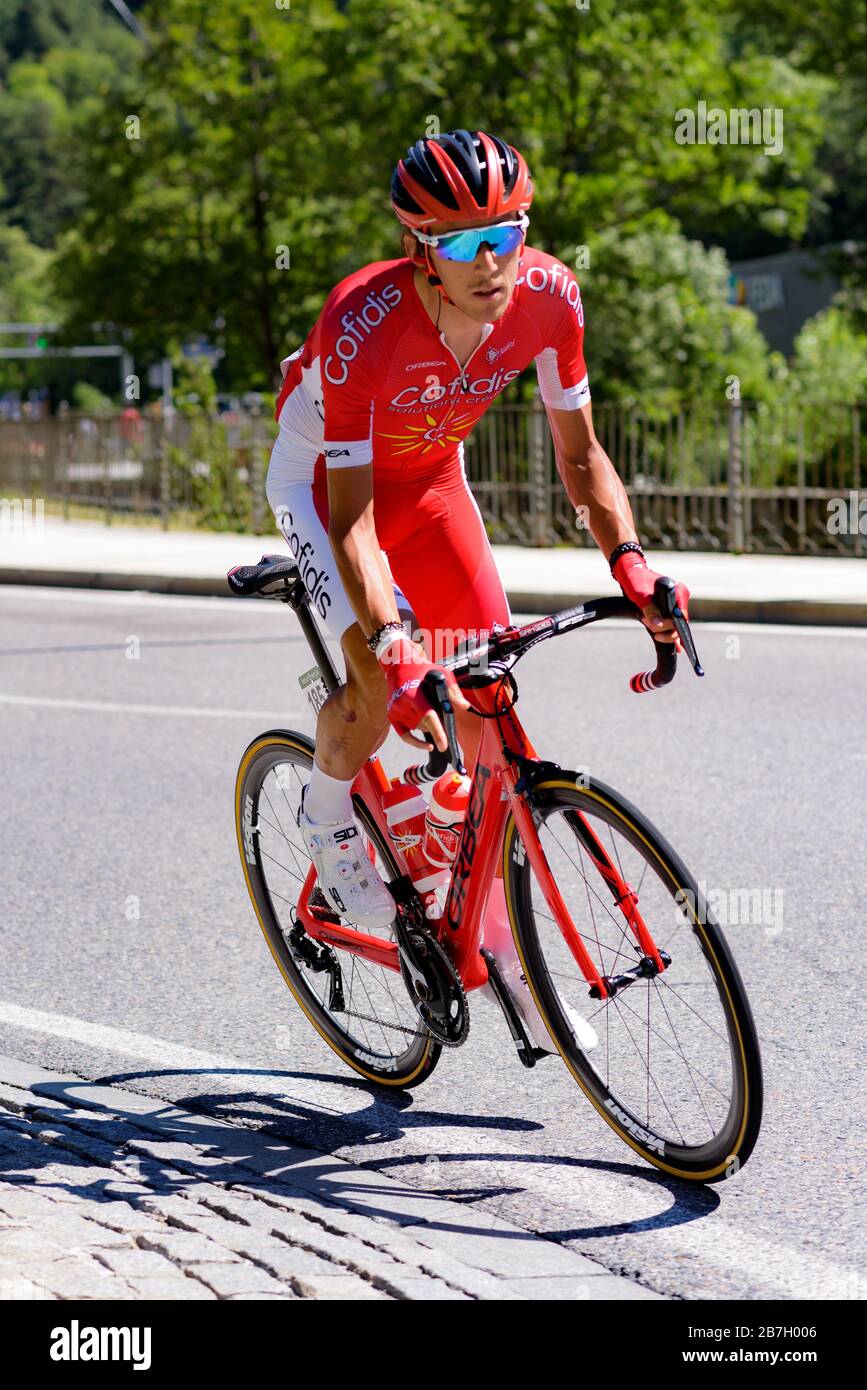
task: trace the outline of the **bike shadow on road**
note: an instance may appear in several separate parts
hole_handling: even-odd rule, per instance
[[[407,1091],[381,1096],[365,1083],[345,1083],[370,1095],[371,1106],[351,1113],[327,1113],[286,1093],[290,1085],[334,1080],[314,1073],[257,1073],[238,1069],[220,1075],[268,1079],[269,1090],[213,1091],[174,1101],[138,1089],[125,1097],[120,1088],[212,1073],[150,1070],[112,1074],[92,1080],[44,1082],[16,1116],[0,1116],[0,1182],[36,1186],[50,1196],[52,1186],[89,1202],[126,1200],[132,1207],[158,1196],[186,1196],[200,1202],[203,1182],[216,1188],[243,1187],[268,1202],[303,1197],[316,1206],[406,1225],[477,1232],[479,1215],[490,1219],[489,1231],[509,1240],[541,1236],[559,1243],[639,1233],[685,1224],[710,1215],[721,1203],[715,1188],[687,1186],[641,1164],[529,1151],[473,1148],[439,1154],[383,1151],[406,1140],[407,1131],[427,1128],[533,1136],[544,1143],[544,1124],[515,1117],[471,1115],[419,1108]],[[593,1193],[576,1180],[596,1174],[646,1182],[667,1191],[665,1208],[638,1219],[575,1225],[569,1188],[585,1208]],[[441,1216],[417,1205],[426,1198],[446,1199]],[[65,1174],[46,1174],[48,1182],[40,1181],[40,1169],[60,1166]],[[533,1212],[532,1231],[514,1229],[527,1222],[528,1201]],[[543,1168],[550,1170],[540,1186],[532,1180]]]

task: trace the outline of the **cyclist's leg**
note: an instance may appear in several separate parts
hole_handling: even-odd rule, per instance
[[[357,925],[371,929],[390,925],[396,906],[379,873],[366,854],[354,852],[362,845],[351,799],[351,786],[364,762],[384,740],[388,731],[384,676],[366,645],[337,570],[322,517],[317,512],[310,483],[269,485],[268,497],[318,614],[340,640],[346,667],[346,681],[327,698],[317,718],[314,758],[310,780],[303,791],[297,826],[316,869],[319,886],[332,908]]]
[[[465,639],[481,638],[495,622],[507,625],[511,620],[510,610],[478,507],[469,489],[461,462],[443,471],[424,499],[425,524],[404,543],[387,549],[393,575],[410,600],[431,659],[443,660]],[[486,933],[493,940],[511,940],[502,876],[502,866],[498,861],[486,901]],[[474,767],[481,736],[482,721],[476,714],[456,712],[457,733],[468,771]]]
[[[322,513],[322,503],[309,482],[273,484],[269,476],[268,496],[281,530],[298,565],[313,602],[314,610],[341,644],[347,679],[325,702],[317,720],[315,766],[331,778],[348,784],[342,799],[347,809],[350,805],[348,787],[367,758],[381,746],[387,736],[385,681],[379,666],[369,650],[348,599],[332,553]],[[411,621],[413,616],[407,600],[395,584],[395,599],[401,616]]]
[[[430,660],[442,660],[453,653],[459,642],[486,634],[494,622],[508,624],[511,620],[509,607],[477,504],[468,487],[462,467],[457,463],[448,467],[427,492],[417,510],[424,523],[399,545],[389,545],[387,552],[393,576],[411,602]],[[457,714],[459,738],[468,768],[474,762],[480,738],[481,722],[477,715]]]

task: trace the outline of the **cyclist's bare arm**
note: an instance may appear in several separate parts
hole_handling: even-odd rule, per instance
[[[592,409],[590,403],[570,412],[546,407],[553,438],[558,471],[570,501],[575,508],[586,507],[589,529],[606,559],[621,543],[637,540],[637,533],[628,496],[617,471],[596,437],[592,419]],[[675,641],[674,623],[667,619],[661,628],[653,628],[653,635],[661,640]],[[652,607],[644,610],[646,617],[659,618],[658,611]]]
[[[546,407],[553,438],[558,470],[572,506],[587,508],[589,528],[596,542],[606,557],[621,543],[636,539],[636,530],[627,493],[613,465],[596,437],[592,419],[592,409],[590,403],[571,411]]]

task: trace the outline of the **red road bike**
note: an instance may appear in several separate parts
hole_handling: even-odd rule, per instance
[[[517,718],[514,665],[531,647],[606,618],[641,615],[626,599],[604,597],[519,627],[495,628],[486,643],[465,649],[445,663],[484,723],[472,779],[472,793],[440,920],[428,921],[388,828],[381,798],[390,783],[376,755],[365,763],[353,785],[353,804],[367,852],[394,894],[399,909],[394,926],[381,932],[359,930],[336,916],[322,894],[296,822],[302,785],[309,779],[315,744],[302,732],[274,728],[253,739],[242,757],[236,783],[236,829],[247,887],[266,941],[287,985],[314,1027],[345,1063],[368,1080],[389,1087],[415,1087],[430,1075],[445,1048],[458,1048],[468,1037],[471,993],[488,983],[503,1011],[521,1062],[530,1068],[551,1055],[535,1048],[484,940],[485,904],[500,864],[513,939],[535,1004],[565,1066],[593,1106],[624,1142],[657,1168],[681,1178],[711,1183],[736,1172],[754,1149],[762,1114],[762,1073],[757,1033],[744,985],[727,943],[695,880],[662,836],[634,806],[601,781],[539,757]],[[238,567],[228,575],[233,593],[284,600],[297,615],[318,666],[304,677],[322,697],[340,684],[295,563],[285,556],[265,556],[258,565]],[[410,781],[432,780],[460,757],[442,675],[429,686],[449,734],[450,751],[403,775]],[[671,680],[678,660],[671,644],[657,643],[657,670],[632,678],[633,690],[651,690]],[[592,1025],[598,1043],[587,1052],[579,1043],[569,1012],[577,1011]],[[678,609],[677,626],[687,653],[701,675],[690,633]],[[672,585],[656,599],[673,603]]]

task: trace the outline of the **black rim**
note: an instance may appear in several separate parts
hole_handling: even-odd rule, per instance
[[[746,1161],[755,1141],[761,1110],[761,1071],[754,1023],[740,977],[719,928],[680,860],[634,808],[596,781],[588,784],[588,794],[570,787],[540,788],[534,800],[540,814],[540,837],[561,892],[565,886],[564,852],[552,847],[551,822],[567,832],[569,811],[582,810],[595,828],[609,827],[603,845],[639,895],[641,909],[659,947],[667,946],[673,958],[671,968],[656,980],[639,980],[610,1001],[594,1001],[546,905],[527,861],[514,847],[519,840],[512,821],[507,846],[513,898],[518,908],[521,948],[554,1033],[570,1065],[624,1137],[627,1132],[650,1159],[700,1173],[729,1159],[733,1172]],[[564,892],[568,908],[597,967],[605,974],[624,973],[641,955],[599,874],[585,854],[574,859],[592,881],[581,886],[591,909],[579,913],[575,890]],[[595,1027],[600,1044],[586,1055],[576,1044],[561,1001],[565,1000]],[[674,902],[678,888],[691,892],[702,925],[692,927]],[[667,900],[672,917],[653,918],[648,909]],[[723,1115],[720,1080],[728,1070],[728,1092]],[[688,1101],[692,1106],[691,1133],[682,1133]],[[646,1055],[641,1056],[639,1020],[647,1040]],[[639,888],[634,868],[642,864],[644,876]],[[628,864],[617,839],[631,847]],[[568,827],[568,849],[574,848],[575,831]],[[606,799],[600,802],[589,794],[592,788]],[[716,1002],[713,1012],[707,1006],[711,991]],[[701,1140],[701,1124],[711,1131]]]
[[[248,796],[251,800],[250,816],[259,833],[252,838],[256,861],[246,868],[268,941],[325,1034],[350,1064],[393,1081],[417,1072],[426,1061],[430,1069],[440,1053],[420,1022],[406,993],[400,975],[360,960],[347,951],[338,951],[346,1008],[353,1013],[377,1017],[382,998],[390,999],[390,1014],[376,1023],[353,1018],[358,1035],[338,1021],[343,1016],[327,1007],[330,978],[327,972],[314,973],[298,961],[287,939],[294,920],[294,897],[311,863],[294,819],[302,784],[312,763],[313,744],[301,734],[275,731],[270,742],[262,742],[248,766],[238,793],[242,822]],[[355,813],[390,875],[396,869],[360,799],[354,797]],[[289,766],[289,785],[280,785],[275,769]],[[393,1039],[407,1038],[407,1045],[400,1051]],[[273,851],[280,844],[279,856]]]

